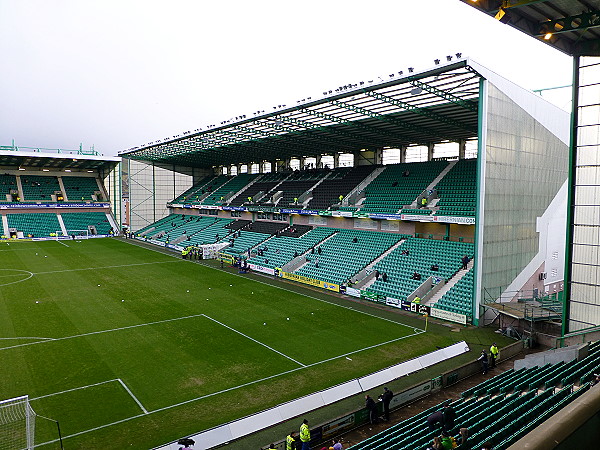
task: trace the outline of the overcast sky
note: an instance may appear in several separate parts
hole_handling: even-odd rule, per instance
[[[457,0],[319,0],[287,1],[125,0],[0,0],[0,145],[10,144],[13,138],[19,146],[76,149],[80,143],[107,155],[234,117],[281,104],[293,105],[296,101],[345,84],[374,79],[412,66],[419,71],[433,66],[433,60],[460,52],[525,88],[536,89],[571,84],[572,59],[484,15]],[[570,94],[566,89],[546,97],[566,109]]]

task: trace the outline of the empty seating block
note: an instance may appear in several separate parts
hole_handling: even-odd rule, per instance
[[[308,209],[325,210],[331,206],[340,202],[340,195],[344,197],[362,181],[373,171],[374,166],[359,166],[352,168],[340,168],[330,172],[329,176],[321,183],[313,189],[312,193],[313,197],[306,206]]]
[[[23,232],[25,237],[32,234],[32,237],[45,237],[50,236],[51,233],[60,233],[61,228],[56,213],[27,213],[25,214],[7,214],[8,226],[10,228],[15,228],[19,231]]]
[[[172,203],[199,204],[205,197],[209,197],[211,195],[226,182],[231,178],[226,175],[220,175],[215,177],[208,177],[203,179],[199,182],[172,201]]]
[[[436,308],[458,313],[467,315],[468,317],[472,317],[473,305],[473,297],[474,275],[473,270],[469,270],[446,294],[435,303]]]
[[[462,266],[461,258],[466,254],[473,255],[473,244],[457,242],[417,238],[410,237],[373,267],[381,273],[388,274],[386,283],[381,278],[367,288],[371,292],[403,300],[431,276],[446,279],[451,278]],[[413,280],[411,277],[415,271],[421,275],[421,280]],[[436,264],[440,267],[438,271],[431,270],[431,266]],[[409,255],[402,255],[406,250]]]
[[[295,271],[296,274],[328,282],[339,284],[345,284],[346,282],[401,239],[402,235],[358,230],[337,230],[335,235],[319,246],[323,250],[320,255],[317,250],[314,254],[307,255],[308,263],[299,269]],[[356,238],[357,242],[352,241]]]
[[[52,201],[52,195],[57,192],[62,193],[57,177],[53,176],[41,176],[25,175],[20,177],[23,191],[23,200],[28,201],[40,200],[49,202]]]
[[[226,200],[241,190],[245,186],[253,180],[258,175],[246,174],[241,174],[231,178],[218,188],[214,190],[211,194],[202,201],[201,204],[212,205],[219,205],[225,203]]]
[[[83,201],[89,201],[93,200],[93,196],[99,189],[96,179],[92,177],[61,176],[66,195],[68,200],[72,202]],[[99,198],[100,202],[103,199]]]
[[[61,215],[64,224],[67,231],[72,230],[87,230],[89,226],[94,226],[98,234],[104,235],[108,235],[112,227],[105,213],[101,212],[82,212],[80,213],[62,213]]]
[[[365,189],[366,196],[361,208],[360,212],[382,213],[395,214],[404,207],[410,205],[432,182],[449,163],[443,161],[432,161],[428,162],[392,165],[387,166]]]
[[[13,175],[4,174],[0,176],[0,202],[5,202],[9,201],[6,196],[7,194],[11,194],[11,191],[18,191],[18,185],[17,187],[16,177]]]
[[[436,206],[440,209],[435,214],[440,215],[467,216],[475,216],[477,187],[477,159],[470,159],[468,160],[459,160],[454,166],[435,187],[439,199]]]
[[[262,175],[262,177],[243,191],[230,202],[231,206],[249,205],[262,198],[284,179],[290,175],[289,173],[270,173]],[[251,202],[249,201],[248,197],[255,199]]]
[[[267,246],[268,250],[264,252],[262,256],[258,256],[255,251],[249,261],[249,263],[271,268],[282,267],[293,259],[296,253],[300,256],[312,248],[331,235],[336,230],[329,228],[316,228],[303,234],[299,237],[292,237],[282,234],[278,237],[273,237],[259,247]]]

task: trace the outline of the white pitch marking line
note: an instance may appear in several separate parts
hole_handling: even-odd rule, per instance
[[[115,268],[126,267],[147,265],[158,264],[170,263],[181,262],[179,261],[156,261],[158,262],[139,263],[125,264],[121,265],[117,265],[98,267],[81,268],[75,269],[57,270],[55,271],[37,272],[32,273],[35,275],[49,274],[60,273],[77,271],[94,270],[98,270]]]
[[[335,306],[353,311],[362,314],[393,323],[404,327],[416,329],[424,333],[425,330],[420,329],[389,319],[366,312],[355,309],[349,306],[341,305],[322,299],[288,289],[287,288],[268,283],[258,280],[253,279],[251,281],[289,292]],[[241,277],[247,280],[248,278],[238,274],[229,272],[203,263],[190,260],[179,260],[182,261],[198,264],[211,269],[225,272],[233,276]],[[139,247],[165,255],[174,258],[178,258],[177,256],[154,249],[139,245],[134,242],[127,242],[132,245],[136,245]]]
[[[57,242],[62,245],[67,247],[71,247],[70,246],[57,239],[56,242]]]
[[[84,389],[91,387],[97,386],[108,383],[118,381],[118,379],[113,379],[109,380],[96,383],[78,387],[49,394],[29,399],[31,400],[31,401],[45,398],[66,393]]]
[[[105,330],[96,331],[92,332],[84,333],[76,335],[54,338],[50,341],[45,341],[28,343],[20,344],[2,348],[0,348],[0,351],[5,350],[21,347],[65,340],[87,336],[106,333],[123,330],[146,326],[181,320],[192,318],[205,316],[202,314],[194,314],[196,315],[183,316],[183,317],[168,319],[157,321],[134,325],[128,326]]]
[[[217,320],[210,317],[202,313],[203,316],[212,321],[217,323],[222,326],[236,333],[241,335],[250,340],[288,359],[298,364],[303,367],[307,366],[285,354],[259,341],[233,328],[222,323]]]
[[[16,337],[0,337],[0,340],[16,340],[21,339],[40,340],[54,340],[54,338],[42,337],[23,337],[20,336]]]
[[[142,404],[127,386],[119,377],[118,379],[116,379],[129,394],[138,405],[145,414],[148,414],[148,412],[144,406]]]
[[[344,357],[346,355],[340,355],[340,356],[323,361],[318,362],[304,367],[299,367],[260,379],[252,381],[236,386],[195,398],[157,409],[147,412],[150,414],[167,410],[207,398],[255,384],[285,375],[291,373],[329,361],[333,359]],[[65,439],[74,437],[122,423],[145,416],[145,414],[140,414],[134,416],[79,432],[62,437]],[[58,438],[54,440],[45,442],[37,445],[37,446],[41,446],[53,443],[58,442]],[[408,335],[395,340],[399,340],[411,337],[422,333],[422,332],[411,335]],[[387,343],[383,343],[377,345],[365,348],[366,349],[376,347]],[[360,352],[362,350],[358,350],[352,353]]]

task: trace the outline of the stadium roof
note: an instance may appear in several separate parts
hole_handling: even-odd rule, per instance
[[[46,169],[55,171],[60,170],[109,170],[116,166],[122,159],[119,157],[109,157],[79,154],[74,150],[72,154],[67,151],[62,151],[65,153],[57,153],[53,151],[44,152],[40,151],[24,151],[15,147],[14,150],[7,150],[12,147],[3,147],[0,150],[0,168],[20,168],[26,170],[41,170]]]
[[[557,49],[570,55],[595,56],[600,55],[600,0],[460,0],[475,8],[531,36],[539,39]]]
[[[359,151],[363,149],[396,148],[404,146],[434,143],[472,138],[477,135],[479,86],[480,76],[465,58],[452,61],[447,61],[423,72],[391,73],[377,80],[368,80],[342,86],[323,93],[319,99],[308,98],[293,105],[276,105],[269,111],[256,111],[249,117],[244,115],[207,127],[121,152],[121,156],[138,160],[191,167],[208,168],[215,166],[282,160],[294,157],[309,157],[318,155]]]

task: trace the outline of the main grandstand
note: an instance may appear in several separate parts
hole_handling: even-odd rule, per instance
[[[464,325],[494,324],[516,334],[554,344],[553,337],[559,337],[563,286],[564,244],[550,238],[564,232],[569,131],[568,114],[473,61],[461,58],[425,71],[391,74],[385,81],[360,81],[323,92],[323,96],[298,101],[296,105],[277,105],[270,111],[258,111],[122,152],[128,183],[129,223],[137,239],[179,251],[189,246],[219,251],[219,258],[230,263],[243,260],[256,272]],[[205,446],[218,445],[283,420],[271,410],[262,412],[256,426],[240,425],[259,418],[253,416],[195,435]],[[563,405],[585,392],[590,370],[574,389],[565,381],[560,396],[552,399]],[[529,431],[516,422],[509,431],[498,431],[507,445]],[[383,443],[363,448],[418,448],[405,440],[401,447]],[[523,376],[507,387],[502,392],[522,391]],[[524,409],[534,404],[532,387],[528,396],[518,401]],[[534,402],[545,402],[549,392]],[[508,398],[507,411],[515,406]],[[486,424],[475,421],[480,430]]]
[[[460,59],[420,73],[393,73],[383,82],[366,81],[340,86],[313,100],[308,98],[292,106],[278,105],[271,111],[260,111],[122,153],[129,179],[129,209],[131,228],[147,241],[175,247],[217,245],[225,258],[245,257],[255,270],[305,282],[403,307],[419,296],[422,312],[462,323],[485,324],[508,310],[500,303],[521,298],[556,297],[561,290],[564,247],[546,239],[562,227],[565,218],[560,207],[565,197],[566,167],[569,130],[568,114],[469,59]],[[556,316],[556,304],[549,309],[542,304],[528,312],[513,312],[509,320]],[[471,260],[467,268],[460,264],[465,255]]]

